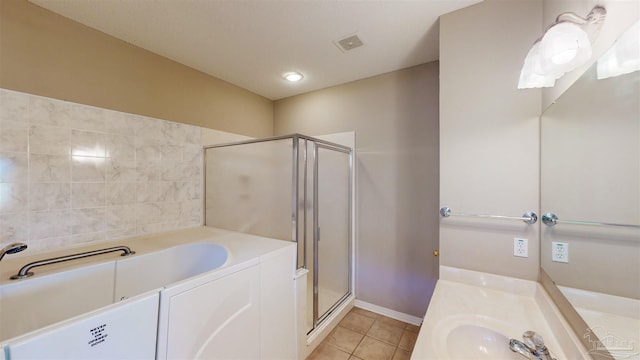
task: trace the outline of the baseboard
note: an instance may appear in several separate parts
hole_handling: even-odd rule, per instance
[[[392,318],[401,321],[414,325],[419,326],[422,324],[423,319],[415,316],[410,315],[393,310],[376,305],[359,300],[355,299],[355,307],[361,308],[372,312]]]

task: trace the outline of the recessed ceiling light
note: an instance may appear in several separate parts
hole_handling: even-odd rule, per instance
[[[283,75],[285,79],[291,82],[297,82],[303,79],[303,75],[301,73],[297,72],[288,72]]]

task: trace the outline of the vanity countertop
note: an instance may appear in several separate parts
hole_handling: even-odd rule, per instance
[[[411,358],[415,360],[430,359],[454,359],[463,356],[472,356],[479,359],[485,358],[516,359],[521,356],[510,351],[508,339],[522,340],[523,331],[532,330],[540,334],[554,357],[558,359],[589,359],[588,355],[540,284],[530,281],[449,267],[440,266],[440,277],[428,309]],[[475,333],[479,343],[473,343]]]
[[[628,298],[562,286],[558,286],[564,296],[571,302],[578,313],[590,327],[589,330],[596,334],[600,341],[607,344],[609,352],[615,359],[638,360],[640,356],[639,342],[640,336],[640,300]]]

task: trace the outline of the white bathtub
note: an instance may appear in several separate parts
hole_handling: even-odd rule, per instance
[[[73,261],[68,262],[72,269],[61,269],[52,273],[47,273],[43,266],[32,269],[35,275],[28,278],[6,282],[0,286],[0,342],[8,339],[140,294],[178,282],[223,266],[229,258],[229,251],[221,245],[210,243],[191,243],[144,254],[122,257],[115,253],[110,254],[113,260],[105,261],[103,256],[99,264],[89,264],[79,267],[73,265]]]
[[[155,306],[155,315],[142,321],[153,327],[153,355],[159,358],[171,358],[171,350],[181,348],[170,343],[172,334],[197,332],[196,327],[185,323],[182,331],[170,330],[168,320],[170,315],[182,312],[187,316],[200,306],[195,318],[205,310],[214,312],[218,320],[206,322],[208,333],[195,334],[207,337],[209,344],[219,342],[212,333],[230,329],[224,337],[226,342],[244,339],[236,334],[246,332],[246,326],[233,325],[234,318],[245,319],[248,324],[260,324],[260,330],[255,331],[255,344],[231,347],[232,349],[247,350],[264,357],[295,358],[297,337],[295,327],[295,297],[293,283],[295,271],[295,244],[288,242],[204,227],[199,227],[123,241],[116,244],[129,246],[136,254],[123,257],[116,253],[51,265],[33,268],[34,276],[19,280],[8,280],[24,265],[33,261],[116,245],[104,244],[76,250],[11,259],[0,263],[0,350],[7,344],[13,360],[15,349],[28,347],[29,342],[39,344],[43,335],[61,340],[60,329],[74,327],[73,332],[85,337],[96,324],[105,322],[103,314],[110,312],[109,328],[125,332],[139,325],[134,321],[127,322],[121,310],[131,304]],[[207,288],[216,289],[212,299],[189,298],[190,294]],[[92,358],[113,358],[114,354],[89,352]],[[276,316],[279,323],[278,331],[271,329]],[[120,334],[110,333],[110,339],[122,338],[128,340]],[[217,300],[224,309],[212,309]],[[174,351],[176,357],[192,357]],[[86,347],[87,342],[83,339],[79,345]],[[263,354],[266,348],[274,354]],[[49,335],[53,330],[57,331],[54,337]],[[268,348],[266,343],[278,343]]]

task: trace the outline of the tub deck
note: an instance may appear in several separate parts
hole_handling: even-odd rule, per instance
[[[281,249],[294,246],[292,242],[267,238],[209,227],[197,227],[115,241],[104,242],[47,253],[28,255],[28,248],[23,255],[4,259],[0,264],[0,342],[84,313],[101,308],[157,287],[170,286],[174,287],[186,282],[214,276],[223,276],[256,263],[265,255]],[[33,268],[34,276],[19,280],[9,280],[10,276],[16,274],[21,267],[28,263],[39,260],[109,247],[117,245],[128,246],[137,253],[122,258],[118,252]],[[226,249],[226,258],[211,256],[212,266],[208,264],[207,251],[217,247]],[[185,247],[180,245],[188,245],[193,251],[182,251]],[[176,262],[183,260],[185,266],[177,267]],[[167,252],[171,247],[179,250]],[[206,245],[216,243],[216,247]]]

